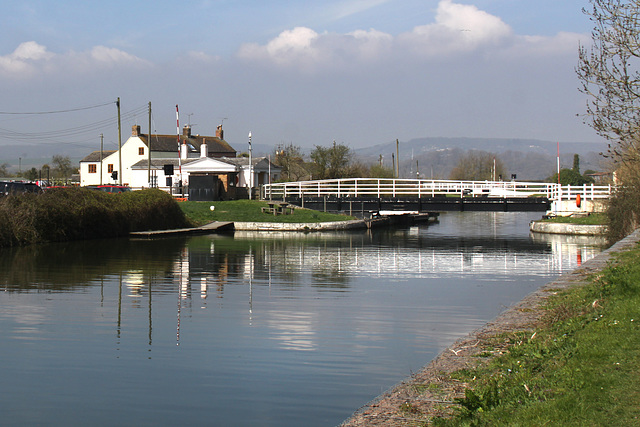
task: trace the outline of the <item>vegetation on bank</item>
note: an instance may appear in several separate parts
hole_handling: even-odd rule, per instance
[[[55,188],[38,195],[34,194],[13,195],[0,198],[0,247],[7,247],[37,243],[126,236],[129,232],[134,231],[188,227],[190,223],[171,196],[161,190],[149,190],[112,194],[84,188]]]
[[[296,208],[291,214],[274,216],[273,214],[263,212],[262,208],[268,207],[267,202],[255,200],[235,200],[233,201],[199,202],[192,202],[188,201],[179,203],[180,207],[188,219],[197,225],[202,225],[214,221],[260,222],[301,223],[310,223],[351,220],[356,218],[348,216],[328,213],[305,209]]]
[[[555,425],[571,426],[594,425],[637,425],[640,414],[640,394],[637,387],[640,364],[640,319],[637,308],[640,304],[640,247],[619,255],[617,261],[592,278],[589,284],[561,292],[551,298],[546,306],[543,321],[535,330],[509,334],[495,338],[495,348],[487,348],[483,356],[502,354],[477,370],[461,370],[453,376],[469,384],[465,397],[457,401],[460,406],[455,418],[435,420],[438,426]],[[510,343],[504,354],[497,349],[503,347],[505,340]]]
[[[603,213],[595,213],[587,216],[577,217],[570,217],[558,216],[553,218],[543,219],[540,222],[564,223],[582,225],[607,225],[609,222],[608,216]]]

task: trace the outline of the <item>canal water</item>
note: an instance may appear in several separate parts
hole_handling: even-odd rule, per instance
[[[438,223],[416,227],[333,233],[248,233],[154,240],[105,240],[34,246],[0,252],[0,411],[3,425],[249,426],[334,426],[377,395],[425,365],[449,344],[486,322],[536,288],[601,252],[605,243],[599,239],[530,235],[528,221],[540,218],[540,213],[443,213]]]

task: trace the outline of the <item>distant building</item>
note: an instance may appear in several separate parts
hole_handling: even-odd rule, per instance
[[[119,151],[95,151],[80,161],[80,186],[120,183],[138,189],[152,187],[157,187],[172,193],[188,194],[191,199],[213,200],[243,198],[248,197],[249,177],[249,169],[248,158],[237,158],[235,150],[224,140],[222,127],[218,125],[215,137],[192,135],[190,126],[185,126],[179,138],[180,144],[176,135],[155,135],[141,134],[139,125],[134,125],[129,139],[121,146],[122,171],[119,170]],[[264,157],[253,158],[253,188],[279,178],[280,169]]]

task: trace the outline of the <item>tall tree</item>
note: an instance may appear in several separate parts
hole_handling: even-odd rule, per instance
[[[351,159],[351,150],[346,146],[342,144],[336,144],[334,140],[333,147],[328,147],[316,146],[310,156],[313,162],[314,172],[313,177],[317,179],[332,179],[349,177],[349,167]]]
[[[8,169],[10,165],[6,163],[2,163],[4,164],[0,164],[0,177],[7,177],[8,175]]]
[[[589,96],[586,114],[588,124],[600,135],[609,141],[608,155],[616,164],[616,178],[625,185],[619,187],[609,201],[607,212],[609,219],[609,237],[612,241],[622,238],[640,225],[640,0],[590,0],[591,8],[583,11],[594,24],[591,36],[592,44],[590,48],[582,46],[579,49],[579,64],[576,71],[581,83],[581,91]]]
[[[281,168],[281,176],[283,181],[297,181],[309,174],[304,164],[304,158],[300,147],[290,143],[291,144],[280,145],[275,149],[274,163]]]
[[[69,178],[73,172],[73,168],[71,165],[71,161],[69,157],[60,155],[54,155],[52,159],[52,174],[57,178]]]
[[[581,83],[581,91],[589,96],[587,107],[587,123],[600,135],[610,141],[608,154],[617,161],[638,161],[638,144],[640,134],[640,0],[590,0],[591,8],[582,10],[594,24],[591,36],[592,44],[590,48],[579,46],[579,64],[576,71]]]

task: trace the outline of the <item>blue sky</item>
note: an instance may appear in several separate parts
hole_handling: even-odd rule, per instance
[[[182,125],[190,121],[195,133],[211,135],[223,118],[227,141],[243,150],[249,130],[256,142],[271,145],[291,143],[304,147],[329,144],[334,140],[355,148],[427,136],[525,138],[565,141],[596,141],[600,140],[576,115],[584,112],[585,99],[579,92],[574,70],[579,40],[589,44],[590,22],[580,11],[590,4],[585,0],[352,0],[313,2],[305,1],[115,1],[107,2],[25,0],[0,6],[0,83],[2,112],[28,112],[57,110],[102,104],[121,97],[123,111],[137,111],[152,101],[154,132],[175,133],[175,105],[180,104]],[[57,143],[51,133],[113,117],[114,108],[106,107],[79,113],[31,117],[0,114],[0,144],[12,143],[11,131],[46,135],[39,143]],[[74,133],[73,143],[95,145],[99,134],[104,132],[107,145],[117,142],[114,126]],[[135,112],[123,121],[125,140],[132,124],[142,124],[146,133],[146,116]]]

